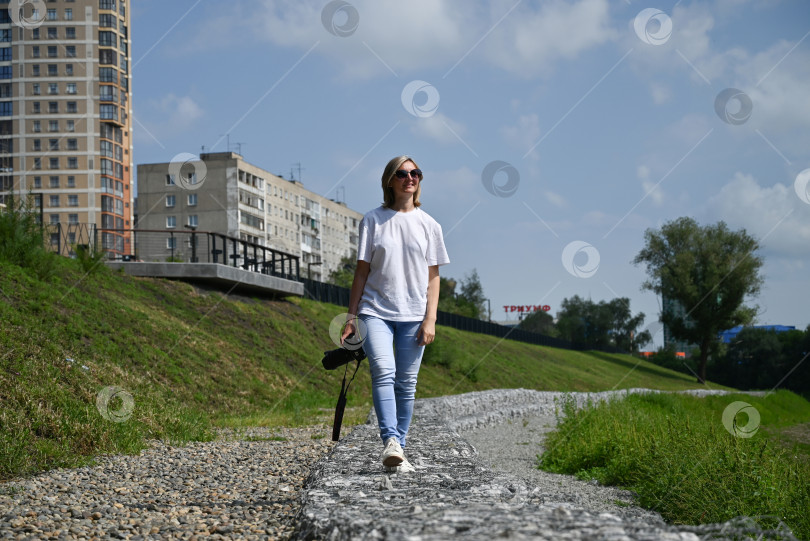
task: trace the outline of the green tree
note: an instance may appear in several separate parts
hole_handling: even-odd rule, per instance
[[[337,267],[337,268],[330,273],[327,282],[341,287],[351,288],[357,263],[354,251],[351,255],[342,257]]]
[[[459,284],[455,279],[440,277],[440,289],[438,309],[444,312],[451,313],[478,319],[485,319],[487,314],[486,299],[477,271],[473,270],[461,283],[461,291],[457,294],[456,289]]]
[[[522,320],[518,325],[520,329],[545,335],[555,337],[559,335],[559,334],[555,326],[553,317],[547,312],[542,310],[538,310],[531,313]]]
[[[718,340],[718,333],[738,325],[750,323],[756,311],[743,305],[745,298],[757,294],[762,283],[760,271],[763,261],[756,253],[759,248],[758,241],[743,231],[730,231],[723,221],[715,225],[700,226],[693,218],[682,217],[662,225],[660,230],[648,229],[645,233],[645,246],[633,260],[634,264],[646,264],[649,279],[642,284],[642,289],[650,290],[680,304],[683,310],[663,310],[661,320],[669,329],[674,338],[696,344],[700,350],[698,379],[705,383],[707,362],[710,350]]]
[[[556,326],[561,338],[595,348],[601,348],[611,346],[627,351],[636,351],[640,345],[650,341],[651,337],[647,331],[636,334],[638,327],[642,325],[645,315],[641,312],[633,316],[630,307],[630,300],[626,298],[617,298],[608,302],[602,301],[595,303],[575,295],[571,298],[562,300]]]

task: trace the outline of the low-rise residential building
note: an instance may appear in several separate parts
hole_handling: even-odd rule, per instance
[[[298,180],[288,180],[246,162],[242,156],[234,152],[206,153],[184,162],[142,164],[137,167],[138,202],[138,231],[176,230],[179,234],[191,230],[219,233],[299,256],[302,276],[324,281],[344,257],[356,253],[358,225],[363,216],[340,202],[334,201],[308,190]],[[177,240],[164,242],[139,242],[138,258],[144,260],[164,260],[176,255]]]

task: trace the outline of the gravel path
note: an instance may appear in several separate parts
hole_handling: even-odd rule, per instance
[[[287,538],[293,529],[292,519],[299,505],[299,493],[312,465],[332,449],[331,427],[319,426],[293,429],[248,429],[240,432],[222,431],[220,440],[174,448],[157,441],[139,455],[99,457],[95,466],[50,471],[31,478],[0,484],[0,539],[194,539],[211,538],[272,539]]]
[[[539,491],[545,504],[568,509],[584,508],[593,513],[608,513],[625,519],[638,520],[653,524],[665,524],[659,514],[638,507],[633,492],[579,480],[572,476],[545,472],[537,468],[537,455],[542,454],[545,435],[556,426],[556,418],[552,415],[534,415],[480,428],[459,431],[460,435],[474,446],[479,454],[478,458],[494,471],[516,476]]]
[[[503,390],[418,400],[407,453],[418,470],[413,474],[385,474],[379,463],[380,443],[372,411],[370,422],[346,431],[339,445],[330,441],[331,426],[221,431],[218,441],[175,447],[156,441],[137,456],[100,456],[95,466],[51,471],[33,477],[0,484],[0,539],[286,539],[292,536],[305,539],[342,539],[375,538],[441,540],[450,538],[481,539],[503,536],[515,539],[612,539],[625,541],[692,540],[711,535],[711,539],[728,539],[732,530],[752,532],[748,524],[707,527],[675,527],[665,524],[657,514],[635,507],[632,493],[539,471],[534,466],[536,455],[542,451],[543,434],[554,426],[555,401],[561,394],[524,390]],[[620,392],[576,394],[577,401],[624,394]]]

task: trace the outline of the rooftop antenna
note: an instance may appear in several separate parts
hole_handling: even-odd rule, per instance
[[[345,203],[345,186],[339,186],[336,190],[336,192],[335,201],[339,203]]]
[[[240,142],[236,142],[235,144],[237,149],[237,153],[240,155],[242,155],[242,153],[241,148],[244,143],[246,145],[247,143]]]
[[[297,180],[302,183],[302,177],[301,172],[306,168],[302,168],[301,163],[302,162],[297,162],[291,165],[296,168],[297,168],[298,172],[298,175]],[[295,180],[295,178],[292,173],[292,167],[291,169],[291,178]]]

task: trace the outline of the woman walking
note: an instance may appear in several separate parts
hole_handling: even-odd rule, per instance
[[[403,453],[412,416],[417,377],[425,345],[434,341],[439,291],[439,266],[449,263],[440,224],[419,208],[423,174],[411,157],[399,156],[389,161],[382,174],[383,204],[365,215],[360,225],[357,264],[350,295],[349,312],[341,340],[357,332],[356,318],[360,318],[367,328],[363,344],[370,363],[373,402],[383,443],[382,464],[389,471],[407,472],[415,470]]]

